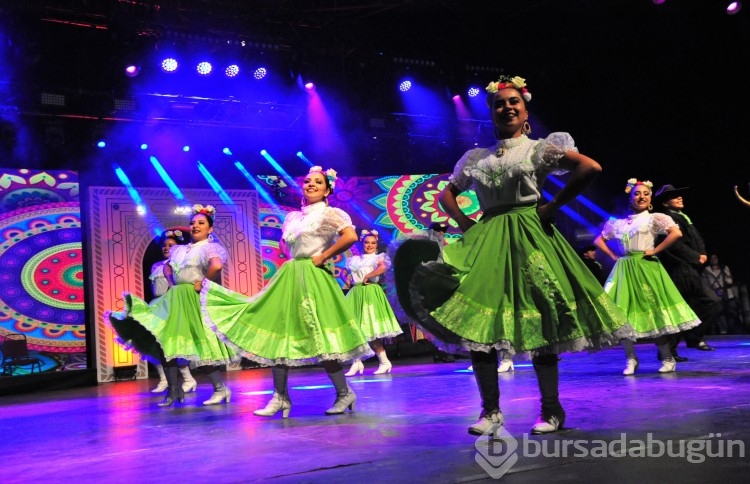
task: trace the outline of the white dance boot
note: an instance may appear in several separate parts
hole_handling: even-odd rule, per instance
[[[160,378],[158,385],[150,392],[154,393],[160,393],[168,389],[168,381],[163,367],[160,363],[159,365],[155,365]]]
[[[514,370],[514,367],[513,360],[504,360],[506,359],[502,360],[497,370],[498,373],[503,373]]]
[[[345,373],[345,376],[349,377],[354,376],[358,374],[363,374],[364,370],[364,366],[361,360],[358,359],[353,361],[352,365],[348,372]]]
[[[391,362],[388,359],[385,350],[384,350],[376,354],[380,361],[379,365],[377,370],[372,374],[377,375],[391,372],[392,366]]]
[[[197,385],[197,381],[193,377],[188,366],[183,366],[185,367],[180,367],[180,371],[183,379],[182,388],[184,393],[187,393],[196,391]]]

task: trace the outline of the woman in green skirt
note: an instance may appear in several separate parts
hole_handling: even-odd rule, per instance
[[[341,362],[374,355],[365,336],[357,323],[340,287],[325,265],[327,260],[345,251],[357,241],[355,229],[348,214],[340,209],[328,206],[327,199],[335,188],[336,172],[313,166],[300,187],[304,195],[302,210],[287,213],[282,229],[282,240],[292,256],[260,292],[250,298],[205,280],[201,296],[205,322],[231,347],[252,361],[272,367],[274,394],[265,407],[255,411],[255,415],[272,416],[281,411],[283,417],[287,418],[292,407],[287,382],[290,367],[321,363],[336,389],[336,400],[326,414],[342,414],[348,409],[354,410],[356,395],[347,384]]]
[[[658,348],[662,361],[660,373],[675,372],[676,363],[669,346],[667,336],[698,326],[701,321],[687,303],[656,256],[683,236],[679,226],[670,216],[662,213],[650,213],[653,183],[632,178],[627,181],[625,193],[629,194],[630,209],[633,213],[624,218],[607,221],[600,235],[595,239],[594,244],[604,253],[616,262],[604,286],[605,290],[625,312],[639,339],[653,339]],[[627,360],[623,375],[633,375],[639,366],[634,347],[634,341],[623,340]],[[621,258],[606,244],[612,239]],[[655,239],[658,234],[667,236],[655,247]]]
[[[204,279],[218,279],[227,257],[226,250],[212,239],[215,210],[213,206],[194,205],[189,225],[191,244],[174,246],[164,267],[164,274],[169,286],[165,294],[149,303],[129,293],[124,294],[125,308],[122,312],[107,311],[104,316],[105,321],[111,323],[121,339],[147,357],[162,363],[165,368],[169,389],[167,397],[159,406],[171,406],[175,401],[184,402],[184,391],[178,379],[178,360],[188,360],[193,367],[207,367],[207,375],[214,388],[212,396],[202,404],[213,405],[230,401],[231,390],[222,382],[219,366],[239,360],[240,356],[222,342],[214,332],[203,324],[199,294]]]
[[[471,434],[495,434],[504,422],[499,403],[498,350],[510,350],[531,355],[541,395],[541,416],[531,430],[536,434],[555,432],[564,425],[566,415],[559,400],[558,387],[558,352],[587,350],[613,344],[633,333],[624,314],[604,292],[602,287],[552,222],[557,211],[589,185],[602,169],[597,162],[579,153],[569,133],[552,133],[545,139],[531,140],[527,104],[532,98],[522,77],[503,77],[487,86],[488,102],[497,140],[496,146],[468,150],[457,163],[447,185],[440,194],[441,205],[463,233],[463,238],[443,248],[444,264],[430,262],[417,266],[409,279],[411,308],[427,331],[444,341],[470,351],[471,362],[482,401],[480,419],[468,429]],[[483,215],[477,223],[461,211],[461,192],[475,190]],[[542,186],[549,173],[561,174],[571,172],[564,186],[546,203],[542,197]]]

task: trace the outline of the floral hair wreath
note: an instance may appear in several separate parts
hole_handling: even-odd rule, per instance
[[[337,172],[333,169],[329,169],[324,171],[321,166],[314,166],[310,168],[309,173],[320,173],[324,175],[327,179],[330,185],[331,192],[335,189],[335,184],[337,177]]]
[[[379,239],[379,234],[377,230],[368,231],[367,229],[361,231],[360,236],[360,241],[364,241],[364,239],[368,236],[373,236],[377,239]]]
[[[514,88],[520,90],[525,101],[528,102],[532,100],[532,94],[528,91],[526,81],[524,78],[517,76],[513,77],[501,75],[497,81],[490,82],[485,89],[488,93],[493,94],[502,89],[509,88]]]
[[[214,219],[216,210],[214,206],[210,205],[204,206],[200,204],[196,204],[192,206],[193,215],[202,214],[213,220]]]
[[[164,232],[163,237],[164,239],[169,238],[174,238],[178,241],[181,242],[184,240],[182,231],[181,231],[177,229],[175,230],[168,230]]]
[[[640,181],[635,178],[629,178],[627,182],[625,189],[625,194],[629,194],[636,185],[643,185],[651,189],[653,188],[653,183],[648,180],[644,181]]]

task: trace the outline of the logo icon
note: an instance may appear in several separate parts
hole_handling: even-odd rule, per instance
[[[516,451],[518,447],[518,441],[500,424],[496,424],[483,433],[483,435],[476,440],[475,445],[477,452],[475,455],[475,460],[485,471],[492,479],[498,479],[508,472],[513,465],[517,462],[518,458]],[[491,438],[489,440],[485,439],[486,435]]]

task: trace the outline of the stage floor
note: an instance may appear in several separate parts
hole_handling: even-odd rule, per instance
[[[155,406],[164,396],[150,393],[157,380],[126,381],[51,392],[41,392],[0,398],[0,483],[70,482],[301,483],[400,483],[508,482],[666,482],[670,483],[745,482],[750,468],[745,454],[750,451],[750,336],[714,337],[708,340],[717,350],[706,352],[680,347],[680,355],[690,358],[672,374],[659,374],[654,344],[636,345],[641,367],[633,377],[620,375],[626,360],[620,346],[596,353],[563,355],[560,365],[560,398],[567,412],[566,430],[545,436],[528,435],[539,409],[537,384],[530,362],[518,361],[514,372],[499,375],[502,408],[506,421],[505,442],[493,442],[467,434],[467,427],[477,419],[480,409],[475,380],[464,358],[452,363],[433,363],[431,358],[394,359],[393,373],[375,376],[376,359],[367,360],[365,374],[348,379],[358,398],[355,412],[336,416],[323,415],[334,399],[334,391],[321,367],[297,369],[290,372],[291,414],[289,419],[256,417],[251,413],[269,400],[272,387],[269,369],[240,370],[223,374],[232,391],[231,403],[207,407],[200,404],[212,394],[209,382],[198,373],[199,391],[187,395],[185,403],[168,409]]]

